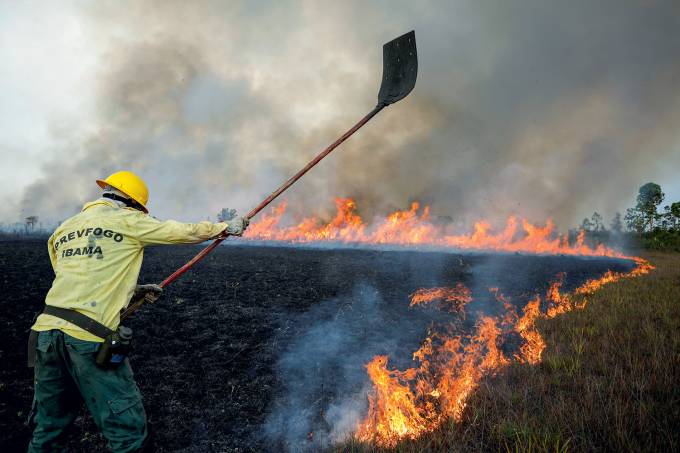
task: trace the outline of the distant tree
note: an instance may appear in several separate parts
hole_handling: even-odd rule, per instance
[[[594,212],[592,216],[591,217],[591,224],[594,232],[600,232],[605,231],[605,229],[603,221],[603,217],[598,212]]]
[[[625,220],[629,229],[641,233],[653,230],[656,223],[661,217],[657,210],[659,205],[663,200],[665,196],[658,184],[650,182],[640,187],[637,199],[637,205],[633,208],[629,208],[626,212]]]
[[[665,196],[658,184],[650,182],[640,187],[638,196],[637,197],[637,208],[643,216],[645,220],[645,229],[648,230],[653,229],[655,223],[659,217],[657,210],[658,205],[662,202]]]
[[[670,211],[673,216],[678,219],[680,219],[680,202],[673,202],[670,207]]]
[[[639,234],[643,233],[645,229],[645,221],[643,217],[637,208],[628,208],[624,217],[624,219],[626,226],[629,231],[633,231]]]
[[[593,225],[590,219],[586,217],[587,218],[584,218],[580,226],[580,229],[584,231],[588,232],[592,231]]]
[[[665,211],[661,214],[660,219],[660,229],[665,231],[666,230],[673,227],[672,223],[671,222],[670,210],[670,206],[666,205],[663,209]]]
[[[38,217],[36,216],[29,216],[25,218],[25,231],[27,234],[34,231],[35,227],[38,222]]]
[[[217,215],[217,220],[220,222],[225,222],[231,220],[236,217],[237,211],[234,209],[223,208]]]
[[[615,234],[619,235],[622,233],[623,229],[623,225],[621,216],[620,212],[616,212],[610,224],[610,228]]]
[[[670,229],[668,228],[677,229],[680,225],[680,202],[675,202],[668,206],[664,206],[664,212],[663,216],[664,218],[663,222],[665,226],[665,229]]]

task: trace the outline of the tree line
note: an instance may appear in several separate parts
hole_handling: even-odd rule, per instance
[[[653,182],[649,182],[640,187],[636,200],[636,205],[627,209],[624,217],[618,211],[612,219],[609,225],[609,229],[605,228],[603,216],[596,212],[590,217],[582,220],[579,230],[585,231],[587,238],[593,242],[600,243],[606,243],[624,239],[630,245],[653,249],[671,249],[680,251],[680,201],[668,204],[659,209],[665,198],[661,186]]]

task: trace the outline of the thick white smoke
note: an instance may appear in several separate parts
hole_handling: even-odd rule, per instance
[[[416,29],[421,64],[417,88],[406,100],[386,110],[288,193],[292,209],[309,214],[333,210],[333,196],[355,196],[363,214],[373,215],[418,199],[432,204],[434,214],[448,215],[463,223],[480,216],[501,218],[513,212],[539,221],[550,215],[561,225],[570,225],[594,209],[609,215],[628,206],[641,182],[661,180],[680,164],[678,125],[680,118],[680,4],[672,1],[641,2],[625,1],[549,3],[537,0],[498,2],[276,2],[266,5],[249,2],[99,2],[81,5],[83,34],[100,53],[94,114],[83,124],[59,128],[54,134],[54,159],[45,166],[42,177],[25,189],[20,207],[43,218],[64,219],[97,193],[92,180],[124,167],[141,173],[152,189],[150,208],[155,215],[190,220],[205,219],[226,206],[246,211],[374,106],[381,70],[381,44],[410,29]]]

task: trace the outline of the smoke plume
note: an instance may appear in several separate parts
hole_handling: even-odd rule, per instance
[[[275,446],[272,450],[299,451],[317,451],[345,439],[353,433],[367,409],[367,393],[370,388],[365,366],[375,354],[390,354],[392,362],[410,366],[410,353],[417,348],[431,322],[442,314],[430,312],[416,313],[408,309],[408,304],[384,299],[380,291],[366,283],[360,283],[351,293],[339,298],[323,301],[295,319],[294,323],[305,327],[277,363],[276,372],[279,381],[278,396],[274,401],[261,434],[266,440],[266,445]]]
[[[673,1],[546,2],[538,0],[499,2],[274,2],[266,6],[250,2],[100,2],[83,5],[82,27],[100,55],[93,115],[84,124],[62,125],[54,128],[54,160],[44,167],[43,176],[25,189],[20,207],[44,218],[64,219],[98,193],[93,180],[123,168],[142,174],[151,188],[150,210],[158,217],[198,220],[214,216],[224,206],[246,211],[374,106],[381,72],[381,43],[415,28],[419,48],[420,72],[416,89],[407,99],[386,110],[287,193],[292,210],[305,214],[331,212],[335,196],[353,196],[367,218],[418,199],[431,204],[434,215],[449,215],[462,224],[481,216],[500,219],[513,212],[539,221],[550,215],[561,225],[571,225],[594,208],[608,215],[629,205],[640,182],[665,179],[680,163],[678,124],[680,117],[680,3]]]

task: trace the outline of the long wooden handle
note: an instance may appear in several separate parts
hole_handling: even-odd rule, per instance
[[[279,187],[246,215],[246,219],[251,219],[261,211],[297,181],[331,152],[363,126],[386,106],[380,103],[376,107],[334,142],[321,152],[304,167]],[[216,239],[185,264],[175,271],[159,284],[164,288],[178,278],[212,251],[223,241],[230,235],[226,234]],[[121,320],[126,318],[139,308],[144,303],[144,297],[136,301],[133,301],[121,315]]]

